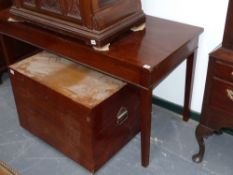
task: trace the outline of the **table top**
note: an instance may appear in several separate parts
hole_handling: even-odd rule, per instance
[[[79,41],[70,37],[58,34],[36,26],[23,22],[13,23],[15,22],[8,22],[9,16],[10,18],[9,10],[0,11],[0,33],[20,40],[62,56],[105,73],[139,86],[149,88],[153,86],[163,79],[169,73],[188,56],[194,52],[197,48],[199,35],[203,32],[202,28],[166,20],[150,16],[146,16],[146,28],[144,31],[136,32],[129,32],[121,36],[111,44],[109,52],[99,52]]]

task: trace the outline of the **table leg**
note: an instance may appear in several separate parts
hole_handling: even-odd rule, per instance
[[[194,74],[196,62],[196,52],[193,52],[187,59],[186,77],[185,90],[185,97],[184,104],[183,119],[184,121],[188,121],[190,117],[190,111],[191,99],[193,90],[193,86]]]
[[[3,83],[2,78],[3,71],[2,73],[0,70],[0,85]]]
[[[151,121],[152,103],[152,88],[151,90],[147,89],[141,89],[140,93],[141,107],[140,112],[141,110],[141,150],[142,166],[146,167],[149,165],[150,147],[151,126]]]
[[[6,72],[6,66],[5,62],[3,49],[2,44],[2,35],[0,35],[0,84],[2,84],[2,75],[5,70]]]
[[[13,48],[10,38],[2,35],[0,35],[0,40],[3,51],[5,62],[7,66],[12,65],[10,64],[14,63],[14,57],[12,51],[13,51],[12,46]]]

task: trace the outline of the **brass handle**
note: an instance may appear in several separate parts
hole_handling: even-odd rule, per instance
[[[117,123],[116,121],[117,125],[122,125],[128,118],[128,112],[127,108],[123,107],[121,107],[117,114]]]
[[[226,90],[227,94],[227,95],[232,102],[233,100],[233,91],[229,89]]]

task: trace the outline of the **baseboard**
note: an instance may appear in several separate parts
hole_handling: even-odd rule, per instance
[[[181,106],[177,104],[173,103],[163,99],[156,96],[153,96],[152,101],[152,103],[156,105],[172,111],[174,112],[182,115],[183,113],[183,106]],[[200,113],[193,111],[191,111],[190,115],[190,119],[192,119],[196,121],[199,121],[200,119]]]
[[[183,106],[181,106],[177,104],[173,103],[163,99],[156,96],[153,96],[152,101],[152,103],[156,105],[164,108],[174,112],[182,115],[183,113]],[[200,118],[200,113],[193,111],[191,111],[190,115],[190,119],[192,119],[198,122],[199,122]],[[229,134],[233,136],[233,130],[229,129],[223,129],[224,132]]]

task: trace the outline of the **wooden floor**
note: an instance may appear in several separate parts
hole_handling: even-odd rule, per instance
[[[196,164],[191,161],[192,154],[196,152],[198,148],[194,135],[195,129],[197,123],[191,121],[187,123],[183,122],[177,114],[171,112],[153,105],[153,126],[151,142],[152,143],[151,154],[151,161],[150,166],[146,169],[140,166],[140,135],[137,136],[96,174],[99,175],[183,175],[232,175],[233,169],[232,163],[233,151],[232,147],[233,143],[233,137],[226,134],[219,136],[214,136],[209,138],[206,143],[206,155],[202,164]],[[19,127],[13,96],[9,79],[6,73],[3,79],[4,84],[0,86],[0,159],[6,162],[13,168],[21,173],[21,175],[89,175],[90,173],[52,148],[23,129]]]

